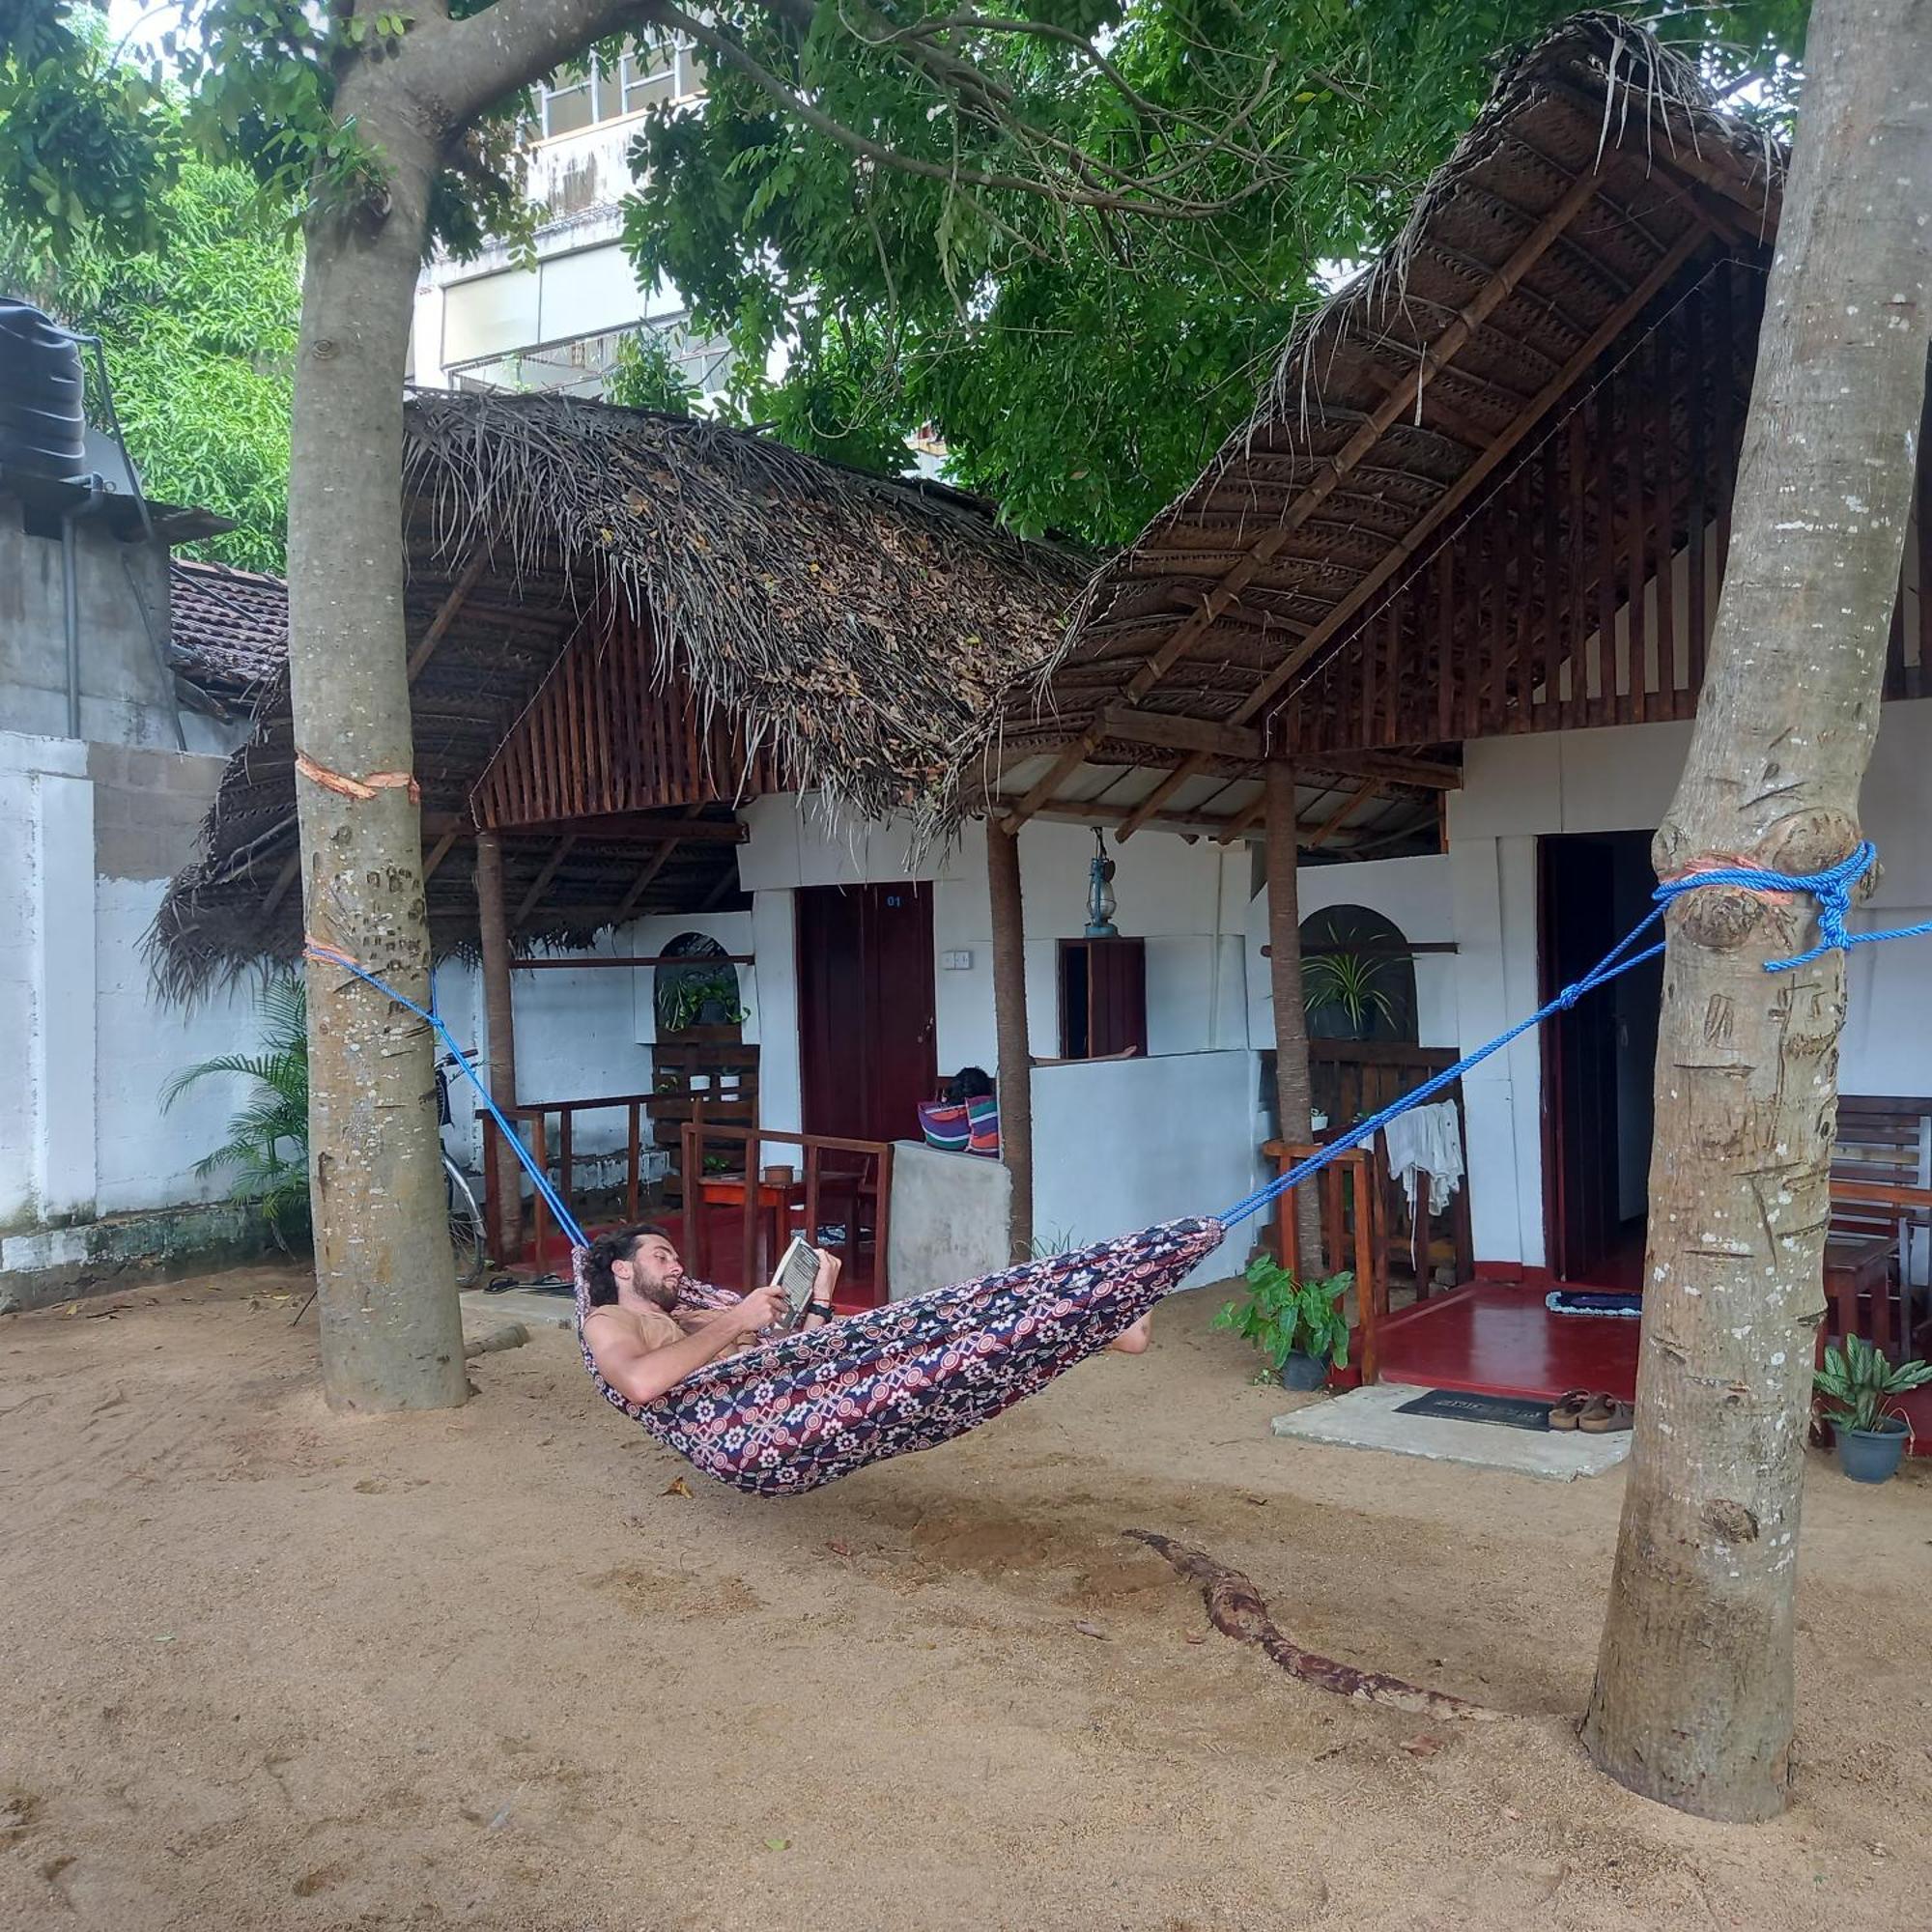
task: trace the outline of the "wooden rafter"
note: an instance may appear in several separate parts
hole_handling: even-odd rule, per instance
[[[1308,849],[1317,849],[1327,843],[1342,828],[1347,820],[1358,808],[1380,795],[1384,787],[1378,781],[1372,781],[1360,786],[1326,819],[1306,843]]]
[[[271,919],[299,874],[300,857],[298,849],[286,860],[263,901],[261,919],[264,925]]]
[[[1128,815],[1128,808],[1075,800],[1052,799],[1035,810],[1032,816],[1044,819],[1072,821],[1092,825],[1119,826]],[[1219,837],[1237,821],[1227,815],[1204,814],[1166,814],[1154,821],[1155,829],[1173,832],[1189,838]],[[1012,801],[996,797],[990,803],[994,809]]]
[[[1258,716],[1284,687],[1372,598],[1418,551],[1424,541],[1446,522],[1548,412],[1610,343],[1633,322],[1686,262],[1709,240],[1710,230],[1693,223],[1660,259],[1646,276],[1604,321],[1523,412],[1362,580],[1273,668],[1229,721],[1245,724]],[[1187,779],[1204,769],[1206,761],[1197,755],[1167,775],[1143,807],[1154,810]],[[1122,838],[1140,828],[1130,824],[1122,828]]]
[[[462,827],[452,826],[442,833],[424,860],[422,874],[423,885],[427,885],[462,835]]]
[[[679,838],[669,837],[640,872],[619,906],[612,923],[622,926],[641,899],[644,893],[657,877],[678,848]],[[682,816],[687,824],[697,819],[699,808],[689,808]]]
[[[467,561],[410,657],[407,668],[408,680],[412,686],[464,607],[487,564],[489,554],[487,545],[479,543]]]
[[[576,843],[579,835],[571,833],[559,839],[521,902],[511,923],[512,930],[522,925],[535,908]]]

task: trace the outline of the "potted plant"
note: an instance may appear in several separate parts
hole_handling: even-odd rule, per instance
[[[1843,1346],[1827,1348],[1824,1366],[1815,1373],[1814,1383],[1825,1417],[1833,1427],[1841,1470],[1852,1481],[1883,1483],[1897,1471],[1911,1432],[1906,1418],[1891,1407],[1894,1397],[1932,1381],[1932,1365],[1918,1359],[1894,1366],[1873,1344],[1858,1336],[1846,1336]]]
[[[1351,951],[1315,953],[1303,961],[1303,994],[1306,1016],[1312,1023],[1332,1009],[1347,1028],[1346,1037],[1364,1039],[1371,1036],[1378,1021],[1393,1026],[1397,1016],[1394,1003],[1381,982],[1385,961]]]
[[[685,1034],[700,1027],[733,1027],[742,1025],[749,1013],[738,998],[739,982],[734,969],[727,965],[707,971],[687,970],[658,995],[660,1023],[667,1032]]]
[[[1311,1391],[1321,1386],[1332,1367],[1339,1370],[1347,1363],[1349,1323],[1341,1302],[1353,1279],[1349,1271],[1302,1282],[1265,1253],[1253,1259],[1245,1271],[1246,1296],[1224,1305],[1213,1325],[1234,1332],[1254,1346],[1265,1358],[1285,1388]]]

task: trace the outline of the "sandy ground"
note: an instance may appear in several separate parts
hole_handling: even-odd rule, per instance
[[[461,1411],[380,1421],[335,1419],[318,1397],[313,1319],[291,1328],[293,1277],[255,1271],[0,1324],[0,1921],[9,1927],[355,1928],[1041,1928],[1177,1932],[1228,1928],[1927,1927],[1932,1921],[1932,1482],[1924,1466],[1884,1490],[1855,1489],[1820,1459],[1811,1470],[1801,1588],[1801,1790],[1791,1813],[1769,1828],[1712,1828],[1634,1799],[1594,1775],[1575,1743],[1603,1607],[1621,1478],[1565,1486],[1268,1439],[1282,1397],[1254,1386],[1238,1345],[1207,1330],[1211,1295],[1171,1303],[1147,1357],[1100,1359],[964,1443],[870,1470],[816,1496],[772,1505],[675,1478],[681,1465],[594,1398],[561,1334],[474,1365],[482,1396]],[[1209,1629],[1194,1591],[1119,1531],[1161,1528],[1247,1570],[1302,1641],[1503,1707],[1514,1720],[1455,1730],[1353,1706],[1300,1685]]]

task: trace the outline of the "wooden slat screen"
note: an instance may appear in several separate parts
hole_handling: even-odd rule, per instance
[[[620,609],[600,605],[584,620],[473,789],[472,810],[478,827],[510,829],[600,815],[730,802],[776,788],[768,753],[749,753],[742,724],[717,713],[701,726],[698,704],[680,671],[660,675],[646,626]]]

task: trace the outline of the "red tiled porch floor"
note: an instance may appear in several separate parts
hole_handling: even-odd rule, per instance
[[[1628,1401],[1634,1397],[1640,1323],[1635,1319],[1555,1315],[1545,1306],[1546,1287],[1478,1281],[1387,1317],[1378,1327],[1380,1378],[1429,1387],[1552,1400],[1575,1388],[1601,1390]]]

